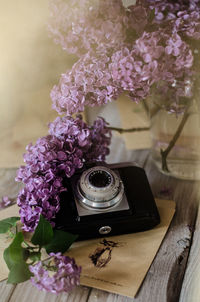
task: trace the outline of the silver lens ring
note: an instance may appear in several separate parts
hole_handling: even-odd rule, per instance
[[[82,174],[78,184],[77,191],[77,197],[80,203],[85,206],[94,209],[104,209],[115,206],[117,204],[121,201],[124,193],[124,187],[122,182],[119,177],[115,172],[108,168],[103,166],[97,166],[87,170]]]

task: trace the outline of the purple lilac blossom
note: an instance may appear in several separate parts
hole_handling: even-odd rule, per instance
[[[129,51],[128,48],[125,48],[113,54],[112,59],[112,63],[110,64],[110,68],[113,80],[117,84],[119,88],[129,92],[129,94],[134,101],[138,102],[142,99],[146,98],[149,93],[150,87],[150,82],[151,84],[153,79],[152,74],[156,71],[157,65],[157,61],[147,62],[143,61],[142,58],[138,58],[136,54],[135,50]]]
[[[50,275],[45,265],[40,261],[37,264],[28,266],[30,270],[34,275],[31,279],[32,284],[41,290],[53,293],[58,294],[62,292],[69,292],[76,286],[80,284],[80,279],[81,267],[78,267],[75,262],[74,259],[67,256],[62,256],[61,253],[50,253],[51,258],[55,262],[51,269],[55,272]]]
[[[6,208],[6,207],[10,206],[13,202],[13,200],[12,202],[8,196],[3,196],[1,201],[0,202],[0,209]]]
[[[137,3],[136,8],[140,4],[147,12],[148,15],[150,10],[155,10],[155,15],[154,22],[158,23],[161,26],[165,26],[172,27],[174,32],[181,33],[191,38],[196,39],[200,39],[200,1],[198,0],[183,1],[183,0],[176,1],[162,0],[152,1],[154,0],[142,0]],[[165,24],[165,21],[172,21],[171,23]]]
[[[138,102],[142,99],[146,98],[150,92],[151,86],[155,83],[164,82],[163,88],[169,87],[174,85],[175,81],[181,83],[186,83],[186,75],[189,75],[191,67],[193,63],[193,56],[189,47],[181,38],[177,33],[170,36],[159,31],[150,33],[144,32],[141,38],[137,39],[131,51],[127,47],[113,54],[110,68],[113,79],[118,85],[119,89],[123,89],[128,92],[130,97],[135,101]],[[179,85],[178,89],[174,89],[177,96],[184,96],[191,97],[190,90],[185,90],[185,85]]]
[[[65,113],[67,115],[83,111],[86,105],[93,106],[99,106],[107,103],[115,99],[119,96],[120,92],[113,80],[109,68],[110,58],[106,54],[96,55],[90,52],[80,58],[77,63],[75,63],[70,71],[62,75],[59,84],[56,86],[54,86],[51,92],[51,96],[53,104],[53,109],[57,110],[59,114]]]
[[[196,11],[189,12],[187,11],[181,11],[177,13],[177,17],[174,24],[174,31],[176,31],[184,34],[189,37],[197,40],[200,39],[200,8]]]
[[[50,34],[57,44],[61,44],[62,48],[69,53],[73,53],[80,56],[93,49],[96,52],[103,50],[114,48],[113,49],[119,48],[124,41],[126,36],[125,34],[127,18],[125,10],[122,4],[121,0],[97,0],[99,1],[91,0],[72,0],[68,1],[60,0],[53,0],[50,4],[51,18],[48,26]]]
[[[174,81],[174,78],[180,77],[192,66],[193,62],[193,57],[192,52],[189,46],[181,38],[178,34],[174,34],[170,35],[164,33],[158,30],[152,33],[148,33],[144,32],[141,38],[137,39],[135,43],[135,49],[137,54],[147,63],[156,60],[158,64],[156,77],[155,81],[159,80],[168,80],[172,82]]]
[[[181,0],[176,1],[170,0],[139,0],[138,2],[137,0],[137,5],[139,4],[151,10],[155,9],[155,22],[160,23],[160,24],[167,20],[175,20],[177,16],[178,12],[182,11],[193,12],[191,11],[196,11],[200,9],[200,1],[198,0],[187,0],[189,1]]]
[[[193,61],[192,51],[189,46],[184,40],[185,36],[197,39],[199,38],[200,1],[195,0],[187,1],[181,0],[177,1],[155,0],[140,0],[134,5],[124,8],[120,0],[113,4],[113,0],[93,2],[89,0],[66,2],[59,0],[54,0],[52,4],[53,23],[61,36],[66,38],[70,37],[66,44],[69,48],[76,41],[80,41],[82,52],[79,61],[75,63],[71,70],[62,75],[59,84],[53,87],[51,94],[53,108],[60,114],[65,114],[69,115],[78,112],[82,112],[86,106],[92,106],[101,105],[116,99],[125,90],[133,101],[138,102],[148,96],[151,91],[152,85],[156,84],[162,91],[171,90],[171,94],[175,96],[173,108],[178,108],[178,97],[191,96],[192,86],[188,89],[184,87],[185,83],[192,83],[191,72]],[[70,6],[70,12],[74,11],[78,14],[67,15],[67,11]],[[122,27],[119,32],[114,26]],[[154,8],[155,16],[151,13]],[[99,28],[102,35],[98,34]],[[77,49],[71,52],[77,53]]]
[[[156,89],[155,93],[158,97],[154,101],[160,106],[172,113],[183,113],[185,106],[185,98],[183,102],[183,97],[189,99],[192,95],[192,75],[191,68],[193,64],[193,57],[192,52],[188,44],[182,40],[180,36],[176,33],[169,35],[158,31],[151,33],[144,33],[142,37],[136,41],[136,52],[142,56],[144,61],[149,61],[156,60],[157,64],[157,70],[152,74]],[[157,102],[159,99],[159,104]]]
[[[104,161],[106,156],[109,152],[109,146],[111,139],[111,133],[104,119],[100,118],[90,127],[79,117],[74,119],[71,117],[57,117],[54,122],[50,123],[49,128],[49,135],[38,139],[35,145],[29,144],[27,147],[27,152],[24,156],[24,161],[27,165],[21,167],[18,171],[16,180],[25,183],[24,187],[20,192],[18,196],[17,202],[20,209],[19,211],[24,231],[33,231],[38,224],[40,213],[53,224],[52,220],[60,208],[59,197],[61,193],[67,189],[64,184],[66,178],[70,177],[74,174],[75,170],[81,168],[85,161]]]

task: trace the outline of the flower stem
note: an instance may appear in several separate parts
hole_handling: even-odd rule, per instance
[[[147,103],[145,99],[142,100],[143,107],[145,111],[147,116],[149,116],[149,108]]]
[[[131,128],[126,129],[114,127],[108,127],[109,130],[110,128],[110,130],[119,132],[120,134],[124,133],[137,132],[142,131],[146,131],[150,129],[149,127],[145,127]]]
[[[164,150],[161,149],[160,151],[162,160],[162,170],[166,172],[170,172],[168,166],[167,161],[167,157],[170,152],[174,146],[176,142],[180,136],[181,133],[187,121],[190,114],[188,111],[188,108],[187,108],[184,113],[183,117],[180,124],[179,125],[176,132],[175,133],[172,139],[169,143],[168,147]]]

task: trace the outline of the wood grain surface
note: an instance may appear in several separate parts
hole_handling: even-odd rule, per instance
[[[64,293],[57,296],[52,294],[38,291],[29,281],[16,286],[12,285],[7,285],[6,281],[0,282],[0,301],[3,302],[28,302],[36,301],[45,302],[67,302],[71,301],[82,302],[101,302],[105,301],[112,302],[128,302],[132,301],[149,302],[200,302],[200,292],[198,284],[200,281],[200,266],[199,262],[200,242],[200,213],[197,217],[197,222],[195,226],[197,210],[199,203],[199,183],[197,182],[179,180],[160,174],[152,162],[148,150],[138,150],[133,152],[128,151],[128,154],[124,151],[116,156],[109,157],[109,162],[123,161],[132,160],[137,162],[145,168],[155,197],[159,197],[165,199],[174,199],[177,206],[177,210],[169,229],[161,246],[135,299],[128,298],[123,296],[107,293],[107,292],[80,286],[75,289],[69,294]],[[12,193],[13,198],[16,197],[20,185],[14,182],[16,169],[2,169],[0,172],[0,195]]]
[[[200,210],[198,210],[198,214],[194,231],[192,244],[191,248],[187,267],[183,283],[182,288],[180,299],[180,302],[199,302],[200,300]],[[199,200],[200,202],[200,197]]]

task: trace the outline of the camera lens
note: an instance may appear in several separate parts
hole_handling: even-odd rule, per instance
[[[92,172],[89,176],[89,181],[91,185],[95,187],[102,188],[107,186],[110,185],[110,184],[112,180],[111,181],[111,176],[108,172],[100,170],[99,170]]]
[[[83,206],[94,210],[99,209],[103,210],[114,206],[119,203],[122,199],[124,191],[123,184],[118,175],[113,171],[107,167],[101,166],[96,166],[83,172],[78,183],[76,195],[79,202]]]

